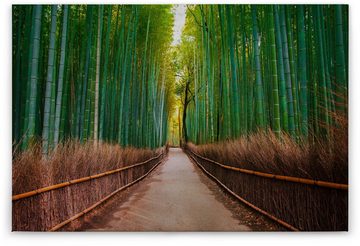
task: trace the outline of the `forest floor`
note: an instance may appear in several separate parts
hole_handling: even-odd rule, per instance
[[[196,166],[190,160],[180,148],[170,148],[168,159],[152,172],[147,178],[131,187],[124,192],[116,196],[104,205],[69,226],[64,230],[87,231],[270,231],[285,230],[276,224],[242,204],[229,195],[210,179]]]

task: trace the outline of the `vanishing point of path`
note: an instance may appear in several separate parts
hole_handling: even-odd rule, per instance
[[[81,224],[76,230],[95,231],[240,231],[263,230],[283,230],[275,224],[241,204],[226,194],[196,166],[190,160],[180,148],[170,148],[167,160],[158,167],[147,177],[142,181],[131,187],[124,193],[112,199],[109,203],[82,219]]]

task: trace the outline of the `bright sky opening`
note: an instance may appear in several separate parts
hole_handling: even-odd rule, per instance
[[[172,45],[175,46],[179,44],[181,40],[181,35],[183,27],[185,23],[186,11],[186,5],[182,4],[178,4],[180,5],[174,5],[174,10],[173,8],[174,14],[174,19],[173,36],[173,40]]]

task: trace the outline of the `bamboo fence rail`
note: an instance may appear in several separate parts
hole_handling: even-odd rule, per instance
[[[31,191],[15,195],[12,196],[12,201],[14,201],[30,197],[46,192],[57,189],[84,182],[94,179],[109,175],[129,169],[139,166],[144,165],[153,160],[157,159],[165,153],[161,152],[160,154],[145,161],[128,166],[108,171],[94,175],[89,176],[76,179],[61,183],[41,188]]]
[[[252,175],[273,179],[285,181],[310,185],[323,187],[327,188],[344,190],[348,190],[348,184],[343,184],[324,181],[307,179],[305,178],[294,177],[288,176],[265,173],[252,170],[234,167],[226,165],[220,163],[202,156],[194,152],[190,149],[188,149],[189,152],[197,157],[206,161],[217,165],[225,169],[227,169]]]
[[[136,183],[143,179],[163,161],[168,150],[164,150],[160,154],[145,161],[128,166],[93,175],[46,187],[36,190],[12,196],[12,231],[56,231],[62,228],[71,222],[88,213],[92,210],[105,202],[119,192]]]
[[[238,200],[286,228],[292,231],[348,231],[348,185],[322,181],[277,175],[228,166],[204,157],[185,147],[185,150],[191,160],[210,177],[214,179],[218,184],[232,195]]]
[[[126,185],[121,187],[105,197],[100,200],[91,206],[80,212],[68,219],[58,224],[49,230],[49,231],[53,232],[58,230],[60,229],[71,222],[88,213],[103,203],[108,200],[116,194],[121,191],[127,188],[140,181],[144,178],[154,169],[160,164],[162,160],[160,160],[146,173],[137,179],[130,183]],[[158,157],[164,153],[161,153],[157,158]],[[152,160],[154,159],[153,157]]]
[[[213,179],[227,191],[232,195],[245,204],[258,212],[262,214],[281,225],[286,228],[292,231],[299,231],[299,229],[276,217],[258,207],[246,200],[234,192],[230,189],[217,178],[205,169],[192,155],[189,155],[192,160],[209,176]]]

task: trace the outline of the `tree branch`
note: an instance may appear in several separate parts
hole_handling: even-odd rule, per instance
[[[200,24],[198,20],[197,19],[197,18],[191,9],[187,6],[186,5],[187,9],[188,11],[189,9],[189,11],[192,15],[193,16],[196,23],[196,24],[202,28],[204,28],[204,26]],[[206,29],[207,31],[207,28]]]

